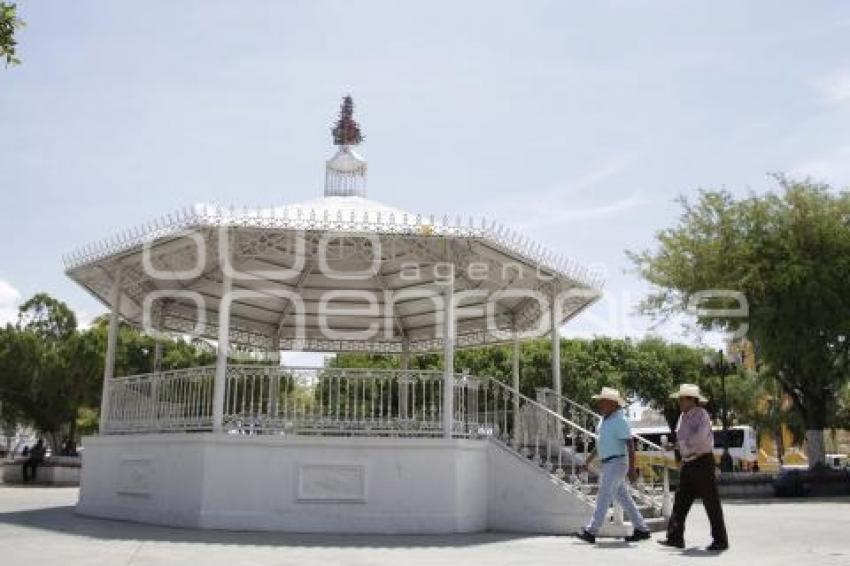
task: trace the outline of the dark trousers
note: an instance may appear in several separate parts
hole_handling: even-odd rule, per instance
[[[23,464],[23,468],[22,472],[23,476],[23,481],[25,482],[36,479],[37,466],[41,465],[41,460],[30,458]],[[31,475],[27,473],[31,469]]]
[[[706,454],[691,462],[683,463],[680,473],[679,485],[676,491],[672,515],[668,523],[667,535],[669,540],[684,541],[685,519],[695,499],[701,498],[711,525],[711,536],[715,542],[729,544],[715,477],[715,469],[714,458],[712,454]]]

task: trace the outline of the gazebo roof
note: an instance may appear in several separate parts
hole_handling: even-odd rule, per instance
[[[373,218],[380,216],[387,219],[392,218],[416,217],[415,214],[360,196],[353,195],[351,196],[327,196],[297,203],[268,209],[261,209],[260,214],[265,215],[279,216],[288,214],[296,216],[308,217],[312,215],[323,217],[327,215],[335,218],[339,216],[351,218],[352,213],[358,218],[368,217]]]
[[[406,342],[411,351],[433,351],[441,347],[439,294],[442,281],[454,280],[458,347],[498,343],[512,338],[514,330],[537,336],[551,329],[547,300],[557,296],[561,324],[598,299],[603,281],[575,263],[553,253],[497,223],[480,220],[418,215],[364,197],[366,162],[343,143],[336,156],[326,163],[325,197],[281,207],[238,209],[202,204],[167,215],[159,220],[65,256],[66,273],[106,305],[120,265],[120,315],[131,323],[215,338],[226,276],[232,277],[230,343],[260,350],[364,351],[401,352]],[[349,113],[343,142],[361,139],[359,129]],[[454,276],[444,268],[454,266]]]

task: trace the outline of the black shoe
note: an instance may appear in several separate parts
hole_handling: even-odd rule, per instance
[[[709,546],[705,548],[706,551],[711,552],[722,552],[728,550],[729,546],[728,543],[715,541]]]
[[[579,534],[575,535],[580,539],[591,544],[595,544],[595,535],[589,532],[585,529],[583,529]]]
[[[684,540],[677,540],[668,538],[666,539],[656,541],[664,546],[682,549],[685,547]]]
[[[650,539],[651,535],[650,531],[646,531],[638,529],[634,529],[632,534],[623,538],[627,542],[637,542]]]

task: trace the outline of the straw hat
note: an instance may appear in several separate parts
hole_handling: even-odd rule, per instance
[[[669,398],[676,399],[683,397],[691,397],[696,398],[700,403],[705,403],[709,400],[700,392],[699,386],[692,384],[681,384],[678,391],[671,394]]]
[[[608,387],[603,387],[600,393],[592,396],[592,400],[609,400],[617,403],[621,407],[625,406],[626,402],[620,395],[619,391],[617,389]]]

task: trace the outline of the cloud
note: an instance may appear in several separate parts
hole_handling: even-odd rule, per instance
[[[833,151],[803,162],[791,170],[791,175],[797,177],[810,177],[814,180],[829,183],[835,187],[843,187],[850,186],[850,145],[844,145]]]
[[[13,323],[17,321],[18,311],[18,305],[21,299],[20,293],[15,287],[5,280],[0,279],[0,325],[4,325],[7,323]]]
[[[523,220],[511,222],[511,226],[518,229],[537,229],[562,223],[602,219],[612,217],[649,202],[640,190],[633,191],[630,195],[606,202],[586,202],[599,193],[592,190],[625,170],[635,161],[636,155],[629,153],[614,157],[602,165],[562,185],[544,192],[538,193],[530,200],[523,191],[516,192],[522,197],[509,197],[491,204],[491,208],[497,217],[514,218],[516,210],[523,210]]]
[[[532,205],[526,204],[525,220],[518,222],[513,222],[512,226],[520,230],[537,229],[560,225],[569,222],[573,223],[587,221],[599,220],[619,216],[632,209],[650,202],[640,190],[635,190],[632,194],[606,203],[594,204],[583,206],[576,206],[573,200],[562,196],[557,199],[539,199]]]
[[[636,157],[633,153],[625,153],[611,159],[603,165],[589,172],[570,183],[566,185],[566,192],[573,192],[588,188],[606,180],[611,177],[622,172],[635,161]],[[565,190],[555,191],[562,194]]]
[[[648,202],[639,190],[628,196],[602,205],[571,209],[570,208],[560,209],[556,208],[548,209],[548,213],[549,218],[544,219],[544,222],[553,223],[569,220],[584,220],[597,219],[605,217],[614,216]]]
[[[74,312],[77,319],[77,323],[78,329],[83,330],[88,329],[91,325],[95,318],[96,318],[103,313],[94,314],[82,309],[74,309]]]
[[[840,104],[850,102],[850,71],[840,71],[819,78],[814,81],[814,85],[820,92],[827,103]]]

